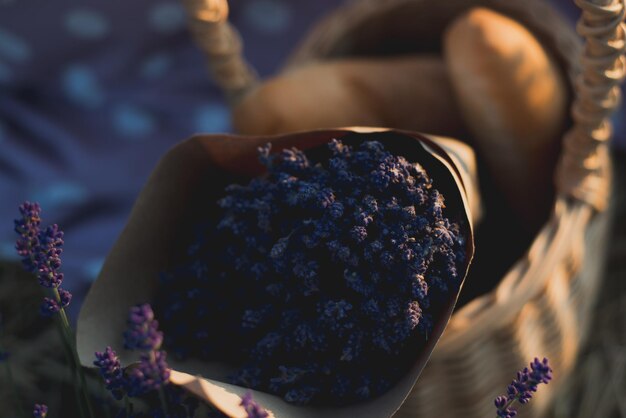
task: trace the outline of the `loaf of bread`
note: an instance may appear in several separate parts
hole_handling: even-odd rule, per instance
[[[559,140],[566,118],[568,95],[564,75],[538,40],[521,24],[505,16],[484,8],[475,8],[458,18],[448,27],[444,37],[444,54],[453,88],[464,120],[472,135],[474,144],[485,160],[491,175],[512,207],[531,225],[537,226],[548,212],[553,196],[553,171],[559,148]]]
[[[433,134],[458,137],[464,132],[461,118],[454,100],[443,58],[431,56],[408,56],[404,57],[377,59],[349,59],[317,63],[294,69],[266,82],[242,100],[233,110],[233,124],[237,132],[247,134],[275,134],[306,130],[347,126],[378,126],[410,130]]]

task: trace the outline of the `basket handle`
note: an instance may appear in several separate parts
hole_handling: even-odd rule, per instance
[[[575,85],[576,98],[572,106],[573,127],[565,134],[562,155],[556,174],[556,185],[560,195],[572,197],[591,205],[600,211],[606,208],[610,191],[609,182],[605,181],[610,175],[610,169],[607,165],[608,142],[613,133],[610,117],[621,102],[620,85],[626,74],[626,26],[623,21],[626,14],[626,0],[574,0],[582,10],[582,15],[577,25],[577,32],[586,39],[586,43],[581,59],[582,71]]]
[[[241,37],[234,27],[228,21],[229,10],[227,0],[182,0],[188,14],[190,29],[197,43],[208,58],[209,70],[213,79],[232,105],[244,96],[251,89],[258,84],[258,77],[256,71],[243,59]]]
[[[626,11],[626,0],[574,0],[583,12],[577,26],[578,33],[587,40],[581,60],[582,71],[575,85],[576,98],[572,106],[573,127],[565,134],[562,156],[555,174],[556,187],[560,195],[572,197],[602,210],[606,207],[610,190],[606,180],[610,175],[610,169],[607,165],[607,144],[612,135],[610,117],[620,103],[620,84],[626,74],[626,26],[623,22]],[[211,75],[233,106],[251,89],[259,83],[258,75],[242,56],[242,41],[237,31],[228,21],[228,0],[182,0],[188,12],[190,28],[197,42],[207,56]]]

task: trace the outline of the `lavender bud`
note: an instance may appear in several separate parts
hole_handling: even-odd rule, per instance
[[[158,390],[169,382],[170,374],[170,369],[166,361],[166,353],[163,351],[154,351],[140,355],[140,363],[128,373],[128,394],[132,397],[140,396],[154,390]]]
[[[46,418],[48,411],[48,407],[44,404],[35,404],[34,406],[33,413],[33,417],[36,418]]]
[[[163,338],[163,333],[158,330],[158,323],[154,318],[153,310],[149,304],[143,304],[131,308],[127,322],[127,329],[124,334],[124,345],[126,349],[147,351],[152,350],[158,350],[162,344]]]
[[[40,307],[40,313],[41,315],[46,317],[50,317],[59,312],[61,308],[57,301],[47,297],[43,298],[43,302]]]
[[[110,391],[115,399],[119,400],[123,397],[125,385],[122,367],[119,359],[115,351],[110,347],[106,347],[105,352],[96,352],[95,355],[96,359],[93,363],[99,370],[99,372],[104,381],[106,389]]]

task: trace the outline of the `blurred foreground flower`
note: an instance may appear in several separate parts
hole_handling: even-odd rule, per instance
[[[494,402],[497,409],[497,416],[501,418],[514,418],[517,414],[517,410],[510,407],[516,400],[521,404],[525,404],[529,402],[532,397],[532,393],[537,391],[537,386],[542,383],[547,384],[552,378],[552,370],[549,366],[547,357],[540,361],[537,357],[530,364],[530,368],[525,368],[517,373],[517,378],[507,388],[507,392],[506,396],[500,396],[496,398]]]

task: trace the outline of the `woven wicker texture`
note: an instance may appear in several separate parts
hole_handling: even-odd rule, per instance
[[[238,33],[227,20],[228,14],[228,5],[226,0],[182,0],[189,11],[189,23],[190,29],[199,46],[207,56],[210,74],[230,102],[235,102],[258,83],[258,79],[256,73],[248,64],[242,56],[242,43]]]
[[[609,162],[605,145],[612,132],[607,119],[620,99],[617,86],[624,76],[624,0],[580,0],[576,3],[585,11],[577,30],[588,40],[583,55],[577,36],[550,7],[538,0],[452,0],[440,1],[418,0],[362,0],[353,2],[335,12],[316,27],[293,56],[287,69],[316,61],[355,56],[373,56],[440,51],[442,30],[456,17],[473,6],[485,6],[512,17],[527,27],[554,57],[570,80],[577,99],[572,101],[572,121],[565,137],[561,161],[555,175],[559,194],[550,218],[526,253],[508,272],[493,291],[470,302],[455,313],[416,386],[396,417],[485,417],[494,415],[493,399],[504,390],[516,371],[536,356],[549,357],[555,371],[555,381],[537,393],[535,400],[520,411],[520,416],[542,416],[573,370],[580,349],[589,331],[589,320],[599,287],[605,251],[608,218],[602,211],[607,205],[609,185]],[[247,71],[225,77],[237,80]],[[230,82],[218,81],[228,93]]]
[[[624,55],[626,48],[626,27],[623,22],[626,12],[624,0],[576,0],[576,4],[584,11],[578,25],[578,32],[586,38],[587,42],[582,61],[584,67],[583,72],[576,80],[577,99],[573,106],[572,111],[575,123],[564,139],[564,153],[557,175],[557,185],[563,193],[570,194],[595,206],[600,209],[604,208],[608,199],[608,188],[603,184],[608,172],[606,164],[606,142],[612,137],[612,129],[608,119],[620,101],[620,85],[626,73],[626,59]]]

